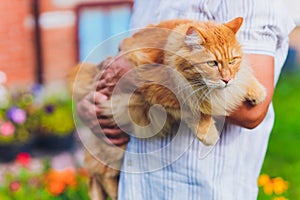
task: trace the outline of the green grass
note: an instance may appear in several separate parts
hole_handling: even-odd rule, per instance
[[[281,76],[275,91],[273,102],[275,110],[275,124],[270,138],[269,145],[262,172],[274,177],[278,176],[288,181],[290,186],[287,192],[283,196],[291,200],[300,200],[300,72],[294,72],[292,73],[283,73]],[[259,200],[271,199],[270,197],[266,197],[260,189]]]

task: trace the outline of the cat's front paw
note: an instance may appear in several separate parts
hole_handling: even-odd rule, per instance
[[[198,139],[202,141],[203,143],[204,144],[208,146],[212,146],[216,144],[219,139],[219,136],[218,131],[215,126],[214,124],[212,125],[211,125],[207,132],[208,133],[197,133],[197,135]]]
[[[257,84],[257,87],[252,87],[252,88],[248,90],[246,97],[246,99],[250,104],[255,105],[261,104],[266,98],[267,92],[266,94],[266,90],[261,84]]]

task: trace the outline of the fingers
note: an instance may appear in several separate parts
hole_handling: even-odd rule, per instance
[[[112,117],[107,117],[100,115],[97,120],[94,120],[90,121],[90,127],[93,133],[100,137],[102,136],[106,143],[111,144],[118,146],[126,144],[129,140],[129,135],[128,135],[118,127],[116,123],[113,119]]]
[[[77,105],[77,110],[82,120],[87,119],[89,120],[93,118],[97,119],[96,118],[97,114],[101,113],[101,109],[97,106],[89,101],[85,100],[85,101],[78,104]]]
[[[126,57],[122,56],[120,57],[112,58],[108,58],[104,61],[101,64],[104,69],[103,73],[101,75],[100,79],[97,84],[97,91],[107,88],[109,88],[110,91],[113,91],[112,90],[121,77],[131,69],[132,69],[132,64]]]
[[[90,128],[97,126],[99,126],[99,123],[97,117],[102,115],[102,109],[97,105],[95,104],[98,104],[102,102],[107,99],[107,96],[102,94],[98,92],[91,92],[84,98],[82,100],[77,103],[77,112],[82,122]]]
[[[107,128],[101,128],[98,123],[98,125],[92,128],[91,129],[93,133],[102,138],[103,138],[106,143],[118,146],[126,144],[129,140],[129,135],[128,135],[120,129],[118,127],[112,128],[111,127]]]
[[[106,84],[106,83],[105,79],[100,79],[102,80],[97,81],[97,86],[96,90],[98,91],[103,89],[107,87]]]
[[[110,83],[109,85],[105,79],[101,79],[103,80],[99,80],[97,83],[97,87],[96,90],[103,95],[108,96],[106,97],[110,97],[112,94],[112,92],[115,86],[115,83]]]
[[[129,141],[129,136],[124,132],[120,129],[119,128],[115,128],[115,129],[110,128],[108,129],[103,129],[103,133],[104,133],[106,137],[105,139],[107,143],[119,146],[125,144]]]
[[[104,88],[98,91],[100,92],[104,95],[108,97],[110,97],[112,95],[113,87],[108,87]]]
[[[117,146],[121,146],[128,143],[129,141],[129,137],[120,137],[122,138],[117,138],[105,139],[108,144],[116,145]]]
[[[101,75],[100,80],[97,81],[97,90],[100,90],[109,87],[113,88],[117,82],[120,78],[120,77],[117,72],[118,70],[112,67],[110,68],[105,69]]]
[[[109,97],[101,92],[91,92],[87,95],[86,99],[92,103],[95,104],[100,104],[102,102],[107,100],[108,98]]]
[[[113,128],[117,126],[116,125],[115,121],[111,118],[100,116],[98,119],[99,124],[103,127],[109,127]]]
[[[119,138],[124,136],[125,135],[127,134],[125,133],[120,129],[118,128],[103,128],[102,130],[104,135],[108,138]]]

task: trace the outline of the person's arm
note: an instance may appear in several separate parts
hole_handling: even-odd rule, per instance
[[[107,138],[109,143],[116,145],[122,145],[128,142],[128,135],[118,128],[113,120],[102,115],[102,111],[97,104],[101,104],[101,102],[109,97],[114,86],[123,74],[132,68],[130,64],[125,58],[121,58],[116,61],[107,70],[105,74],[103,74],[102,79],[98,81],[98,91],[92,92],[80,101],[77,105],[77,109],[80,116],[95,134],[100,134],[99,127],[101,127],[103,133]],[[253,69],[254,74],[267,91],[267,96],[265,101],[261,104],[255,106],[251,106],[246,102],[227,118],[228,122],[247,128],[254,128],[263,120],[266,114],[273,95],[274,87],[274,59],[270,56],[250,54],[246,56],[249,63]],[[95,111],[98,118],[93,118]]]
[[[246,102],[241,106],[227,118],[228,122],[241,126],[245,128],[253,129],[261,123],[265,117],[269,106],[271,102],[274,91],[274,58],[271,56],[255,54],[247,54],[245,56],[248,62],[251,66],[253,70],[255,76],[261,84],[265,87],[267,92],[267,96],[264,102],[258,105],[253,106]]]

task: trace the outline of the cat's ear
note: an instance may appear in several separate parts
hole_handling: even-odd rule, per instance
[[[231,29],[234,33],[237,33],[241,26],[243,22],[243,18],[242,17],[238,17],[226,23],[224,23],[224,25]]]
[[[185,43],[185,44],[191,48],[191,49],[195,50],[199,50],[203,49],[203,48],[202,44],[204,43],[204,39],[203,38],[200,34],[199,32],[195,27],[191,26],[191,28],[190,26],[186,32]]]

